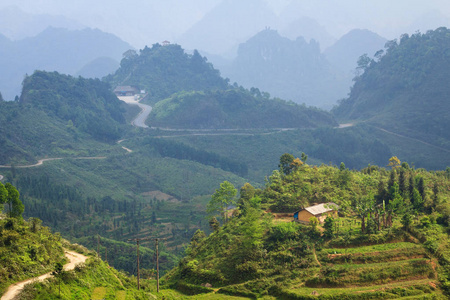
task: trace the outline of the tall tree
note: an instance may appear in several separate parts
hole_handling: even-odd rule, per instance
[[[0,213],[3,209],[3,203],[4,205],[7,201],[8,193],[4,185],[0,182]]]
[[[9,183],[6,183],[5,187],[7,191],[7,199],[8,209],[9,207],[8,213],[9,217],[21,218],[24,211],[24,206],[20,200],[19,197],[19,193],[15,187]]]
[[[417,185],[417,189],[419,192],[422,198],[422,200],[425,200],[425,185],[423,177],[420,177],[418,180]]]
[[[366,218],[369,213],[373,210],[374,206],[375,203],[372,195],[369,195],[365,197],[361,197],[357,199],[354,205],[354,210],[361,219],[361,232],[365,233],[366,229]]]
[[[388,166],[392,167],[392,169],[398,168],[401,164],[401,161],[395,156],[394,156],[389,159],[389,163]]]
[[[409,178],[409,183],[408,188],[409,198],[412,199],[414,190],[415,189],[414,178],[413,174],[410,171]]]
[[[286,175],[287,175],[291,172],[292,168],[292,165],[291,165],[294,160],[294,156],[288,153],[284,153],[280,158],[280,162],[279,165],[280,171]]]
[[[405,170],[402,168],[401,167],[399,174],[399,190],[401,195],[405,198],[407,189],[406,184],[406,179]]]
[[[216,190],[207,206],[207,212],[210,214],[218,213],[221,215],[223,222],[227,222],[227,207],[231,205],[235,205],[236,201],[235,197],[237,193],[237,189],[228,181],[224,181],[224,182],[220,184],[220,188]]]

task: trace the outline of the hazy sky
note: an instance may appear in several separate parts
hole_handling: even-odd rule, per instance
[[[307,16],[315,20],[337,39],[353,28],[369,29],[387,38],[392,39],[405,32],[413,33],[417,28],[423,31],[440,26],[449,26],[450,8],[450,0],[294,0],[129,0],[125,1],[109,0],[0,0],[0,9],[13,5],[30,14],[38,14],[61,15],[90,27],[98,28],[104,31],[113,33],[137,48],[165,40],[176,41],[197,22],[219,5],[226,5],[235,7],[235,11],[240,10],[239,5],[245,2],[259,3],[272,11],[277,18],[269,21],[267,25],[280,30],[298,17]],[[233,14],[227,17],[233,23]],[[4,32],[5,28],[0,28],[0,32]]]

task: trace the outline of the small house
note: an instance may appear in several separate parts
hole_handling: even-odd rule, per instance
[[[115,92],[116,96],[134,96],[137,94],[139,94],[140,90],[136,87],[132,86],[117,86],[114,90],[114,94]]]
[[[316,217],[320,223],[324,223],[325,219],[330,215],[336,218],[339,206],[332,202],[327,203],[323,203],[308,207],[305,208],[299,211],[295,212],[293,216],[295,221],[305,223],[309,223],[310,217]]]

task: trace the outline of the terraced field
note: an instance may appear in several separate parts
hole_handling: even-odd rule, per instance
[[[278,295],[284,299],[447,299],[435,288],[438,284],[436,271],[437,261],[429,256],[426,250],[420,245],[407,242],[384,244],[350,248],[325,248],[315,253],[321,268],[315,268],[314,273],[306,278],[300,278],[287,290],[279,290]]]

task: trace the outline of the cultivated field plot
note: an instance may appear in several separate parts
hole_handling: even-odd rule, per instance
[[[282,291],[283,297],[290,299],[393,299],[401,298],[408,299],[447,299],[435,288],[438,284],[436,270],[437,262],[429,256],[424,248],[420,245],[407,242],[391,243],[349,248],[325,248],[316,252],[317,258],[321,266],[315,274],[308,278],[299,279],[290,289]]]

